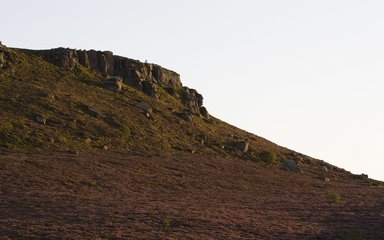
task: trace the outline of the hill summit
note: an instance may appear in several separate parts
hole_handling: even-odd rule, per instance
[[[370,179],[364,174],[356,175],[328,163],[277,145],[263,138],[240,129],[210,115],[203,104],[203,96],[194,89],[182,85],[180,74],[157,65],[114,55],[111,51],[80,50],[64,48],[41,50],[9,48],[0,43],[0,239],[259,239],[384,239],[384,225],[383,183]]]

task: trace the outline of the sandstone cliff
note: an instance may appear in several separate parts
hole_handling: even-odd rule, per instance
[[[203,97],[195,90],[182,85],[179,74],[173,71],[164,68],[158,65],[149,63],[143,63],[137,60],[127,58],[115,55],[109,51],[80,50],[65,48],[58,48],[47,50],[32,50],[18,49],[38,56],[47,61],[57,66],[73,70],[81,66],[90,70],[96,71],[103,75],[107,78],[111,76],[123,78],[124,83],[134,87],[147,95],[159,100],[158,88],[161,88],[184,104],[191,113],[203,116],[207,118],[210,116],[203,105]]]

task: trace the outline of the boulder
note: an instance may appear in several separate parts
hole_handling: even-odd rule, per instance
[[[92,139],[88,137],[88,139],[87,137],[84,141],[84,143],[88,145],[92,143]]]
[[[122,88],[123,81],[121,77],[115,76],[106,79],[104,83],[106,88],[113,91],[120,91]]]
[[[302,172],[301,171],[301,170],[295,161],[291,159],[288,159],[283,161],[283,166],[282,168],[286,170],[298,173]]]
[[[152,113],[153,111],[152,107],[148,104],[143,102],[139,102],[141,103],[137,103],[136,106],[137,107],[144,111],[148,113]]]
[[[35,117],[36,121],[40,123],[45,125],[47,120],[46,119],[44,116],[40,115],[36,115]]]
[[[157,81],[160,84],[165,85],[169,85],[179,87],[183,86],[182,85],[180,79],[180,75],[173,71],[163,68],[160,66],[153,64],[152,65],[152,72],[151,70],[152,79],[153,81]]]
[[[184,120],[188,122],[192,121],[191,114],[183,112],[174,112],[175,115]]]
[[[194,89],[189,88],[187,87],[183,87],[181,94],[181,101],[192,113],[196,114],[200,114],[200,109],[203,105],[203,96]]]
[[[142,84],[142,91],[147,95],[153,98],[158,99],[159,97],[158,98],[158,93],[157,86],[155,84],[148,81],[143,81]]]
[[[203,99],[202,95],[198,93],[195,89],[191,89],[187,87],[183,87],[181,96],[181,100],[184,105],[193,113],[196,114],[200,114],[200,108],[202,107],[203,103]]]
[[[249,142],[247,141],[238,141],[240,142],[236,142],[235,145],[236,149],[244,153],[247,153],[249,146]]]
[[[101,119],[105,118],[105,115],[104,115],[98,111],[92,108],[88,108],[88,111],[90,115],[96,118]]]

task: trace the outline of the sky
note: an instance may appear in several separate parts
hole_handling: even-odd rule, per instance
[[[230,0],[161,0],[132,1],[128,0],[68,0],[64,1],[46,0],[0,0],[1,15],[0,39],[6,46],[35,49],[46,49],[60,46],[81,49],[111,50],[118,55],[155,63],[180,73],[184,85],[197,89],[204,97],[204,104],[213,116],[270,140],[280,145],[328,162],[357,174],[364,173],[375,179],[384,180],[384,85],[384,1],[380,0]]]

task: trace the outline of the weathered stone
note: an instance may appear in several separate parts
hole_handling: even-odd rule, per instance
[[[13,54],[10,53],[5,45],[1,44],[0,45],[0,68],[2,68],[9,67],[12,62],[14,62],[14,58]],[[14,71],[14,69],[10,69],[13,71]]]
[[[78,62],[78,58],[77,55],[76,50],[71,49],[67,48],[55,48],[57,49],[45,50],[36,51],[30,50],[22,50],[31,53],[38,53],[37,55],[41,56],[43,59],[49,62],[60,67],[71,69],[75,69],[74,68]]]
[[[210,116],[206,108],[204,107],[200,107],[200,113],[204,118],[209,119],[210,117]]]
[[[240,142],[236,142],[235,145],[236,149],[244,153],[247,153],[249,146],[249,142],[247,141],[238,141]]]
[[[96,110],[92,108],[88,108],[88,111],[90,115],[99,119],[101,119],[105,118],[105,115],[102,114]]]
[[[182,102],[192,113],[196,114],[200,114],[200,108],[201,108],[203,103],[203,99],[202,95],[198,93],[195,89],[191,89],[187,87],[183,87],[181,98]]]
[[[177,93],[174,87],[170,86],[166,87],[164,89],[167,93],[176,98],[180,98],[179,94]]]
[[[143,81],[142,84],[142,91],[147,95],[153,98],[158,99],[158,95],[157,93],[158,91],[156,85],[148,81]]]
[[[193,113],[197,115],[202,115],[206,118],[209,118],[209,114],[203,106],[203,97],[196,90],[185,87],[179,92],[174,90],[182,87],[180,79],[180,75],[175,72],[154,64],[142,63],[140,61],[113,55],[111,51],[79,50],[58,48],[49,50],[19,50],[40,56],[45,60],[51,63],[61,67],[72,69],[79,64],[90,70],[96,71],[109,76],[116,76],[121,78],[124,83],[134,87],[138,90],[143,92],[147,95],[152,97],[158,100],[158,87],[162,87],[173,96],[178,99]],[[4,54],[0,58],[0,65],[4,65]]]
[[[78,61],[81,65],[82,65],[87,68],[89,68],[90,65],[89,62],[87,51],[79,50],[77,51]]]
[[[104,53],[106,64],[106,71],[108,75],[115,75],[114,72],[114,59],[113,52],[109,51],[105,51],[102,53]]]
[[[141,103],[137,103],[136,106],[137,107],[146,112],[150,113],[154,112],[153,111],[152,107],[148,104],[143,102],[139,102]]]
[[[7,63],[4,52],[0,52],[0,68],[2,68]]]
[[[40,115],[36,115],[35,117],[36,121],[40,123],[45,125],[47,120],[46,119],[44,116]]]
[[[190,114],[183,112],[174,112],[175,115],[179,117],[188,122],[190,122],[192,120]]]
[[[122,88],[123,81],[121,77],[114,76],[109,78],[104,82],[107,89],[114,91],[120,91]]]
[[[301,171],[299,167],[294,160],[290,159],[286,160],[284,160],[283,163],[283,169],[285,169],[293,172],[300,173]]]
[[[107,72],[108,67],[107,65],[107,61],[104,53],[100,51],[99,52],[98,50],[97,55],[98,71],[104,74],[108,73]]]
[[[87,52],[89,67],[92,70],[99,71],[98,65],[98,61],[97,52],[94,50],[91,50],[87,51]]]

